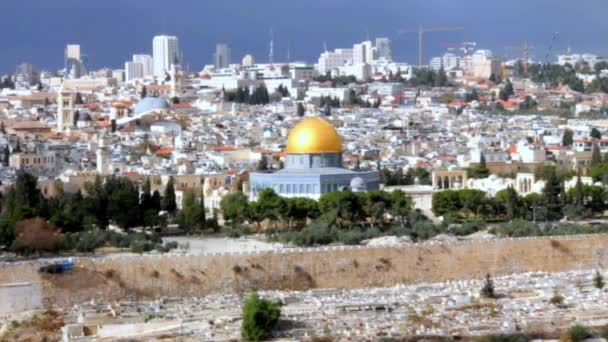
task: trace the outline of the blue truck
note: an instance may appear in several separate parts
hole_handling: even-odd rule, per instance
[[[60,274],[66,272],[74,268],[74,263],[71,261],[60,261],[62,262],[58,262],[40,267],[39,272],[39,273],[44,274]]]

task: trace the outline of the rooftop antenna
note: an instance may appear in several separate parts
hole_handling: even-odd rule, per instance
[[[269,62],[272,66],[274,63],[274,36],[272,28],[270,30],[270,40],[269,57],[268,55]]]
[[[290,63],[290,42],[288,39],[287,46],[287,63]]]
[[[324,52],[326,52],[327,54],[328,51],[326,42],[323,43],[324,48]]]

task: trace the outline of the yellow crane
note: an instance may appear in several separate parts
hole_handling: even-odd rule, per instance
[[[531,49],[535,49],[531,45],[530,47],[526,41],[523,45],[517,46],[505,46],[505,49],[510,50],[514,50],[521,51],[523,55],[523,60],[522,60],[524,72],[525,75],[528,75],[529,63],[529,53]]]
[[[464,30],[464,27],[435,27],[427,28],[420,25],[418,29],[400,30],[397,32],[400,34],[414,33],[418,33],[418,63],[421,68],[424,64],[424,37],[425,33],[434,32],[444,32]]]

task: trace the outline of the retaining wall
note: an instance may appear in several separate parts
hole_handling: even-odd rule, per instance
[[[165,296],[188,297],[233,291],[243,292],[255,289],[282,289],[303,290],[311,288],[358,288],[390,286],[401,283],[406,284],[482,278],[487,273],[499,275],[536,271],[556,272],[583,269],[608,268],[608,235],[586,235],[582,236],[465,241],[445,243],[432,242],[394,247],[341,247],[306,249],[290,249],[277,252],[258,252],[234,254],[185,255],[153,255],[74,258],[75,270],[61,275],[39,275],[36,269],[48,262],[40,261],[0,264],[0,285],[10,283],[32,283],[41,294],[43,303],[62,306],[92,300],[117,300],[151,298]]]

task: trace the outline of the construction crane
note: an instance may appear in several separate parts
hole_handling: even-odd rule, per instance
[[[418,64],[421,68],[424,64],[424,37],[425,33],[434,32],[446,32],[464,30],[464,27],[435,27],[427,28],[420,26],[418,29],[400,30],[397,32],[401,35],[403,34],[414,33],[418,33]]]
[[[519,46],[505,46],[505,49],[510,50],[514,50],[521,51],[523,56],[523,61],[522,59],[523,64],[524,74],[526,75],[528,74],[529,62],[529,53],[531,49],[535,49],[531,45],[530,47],[526,41],[523,45]]]

